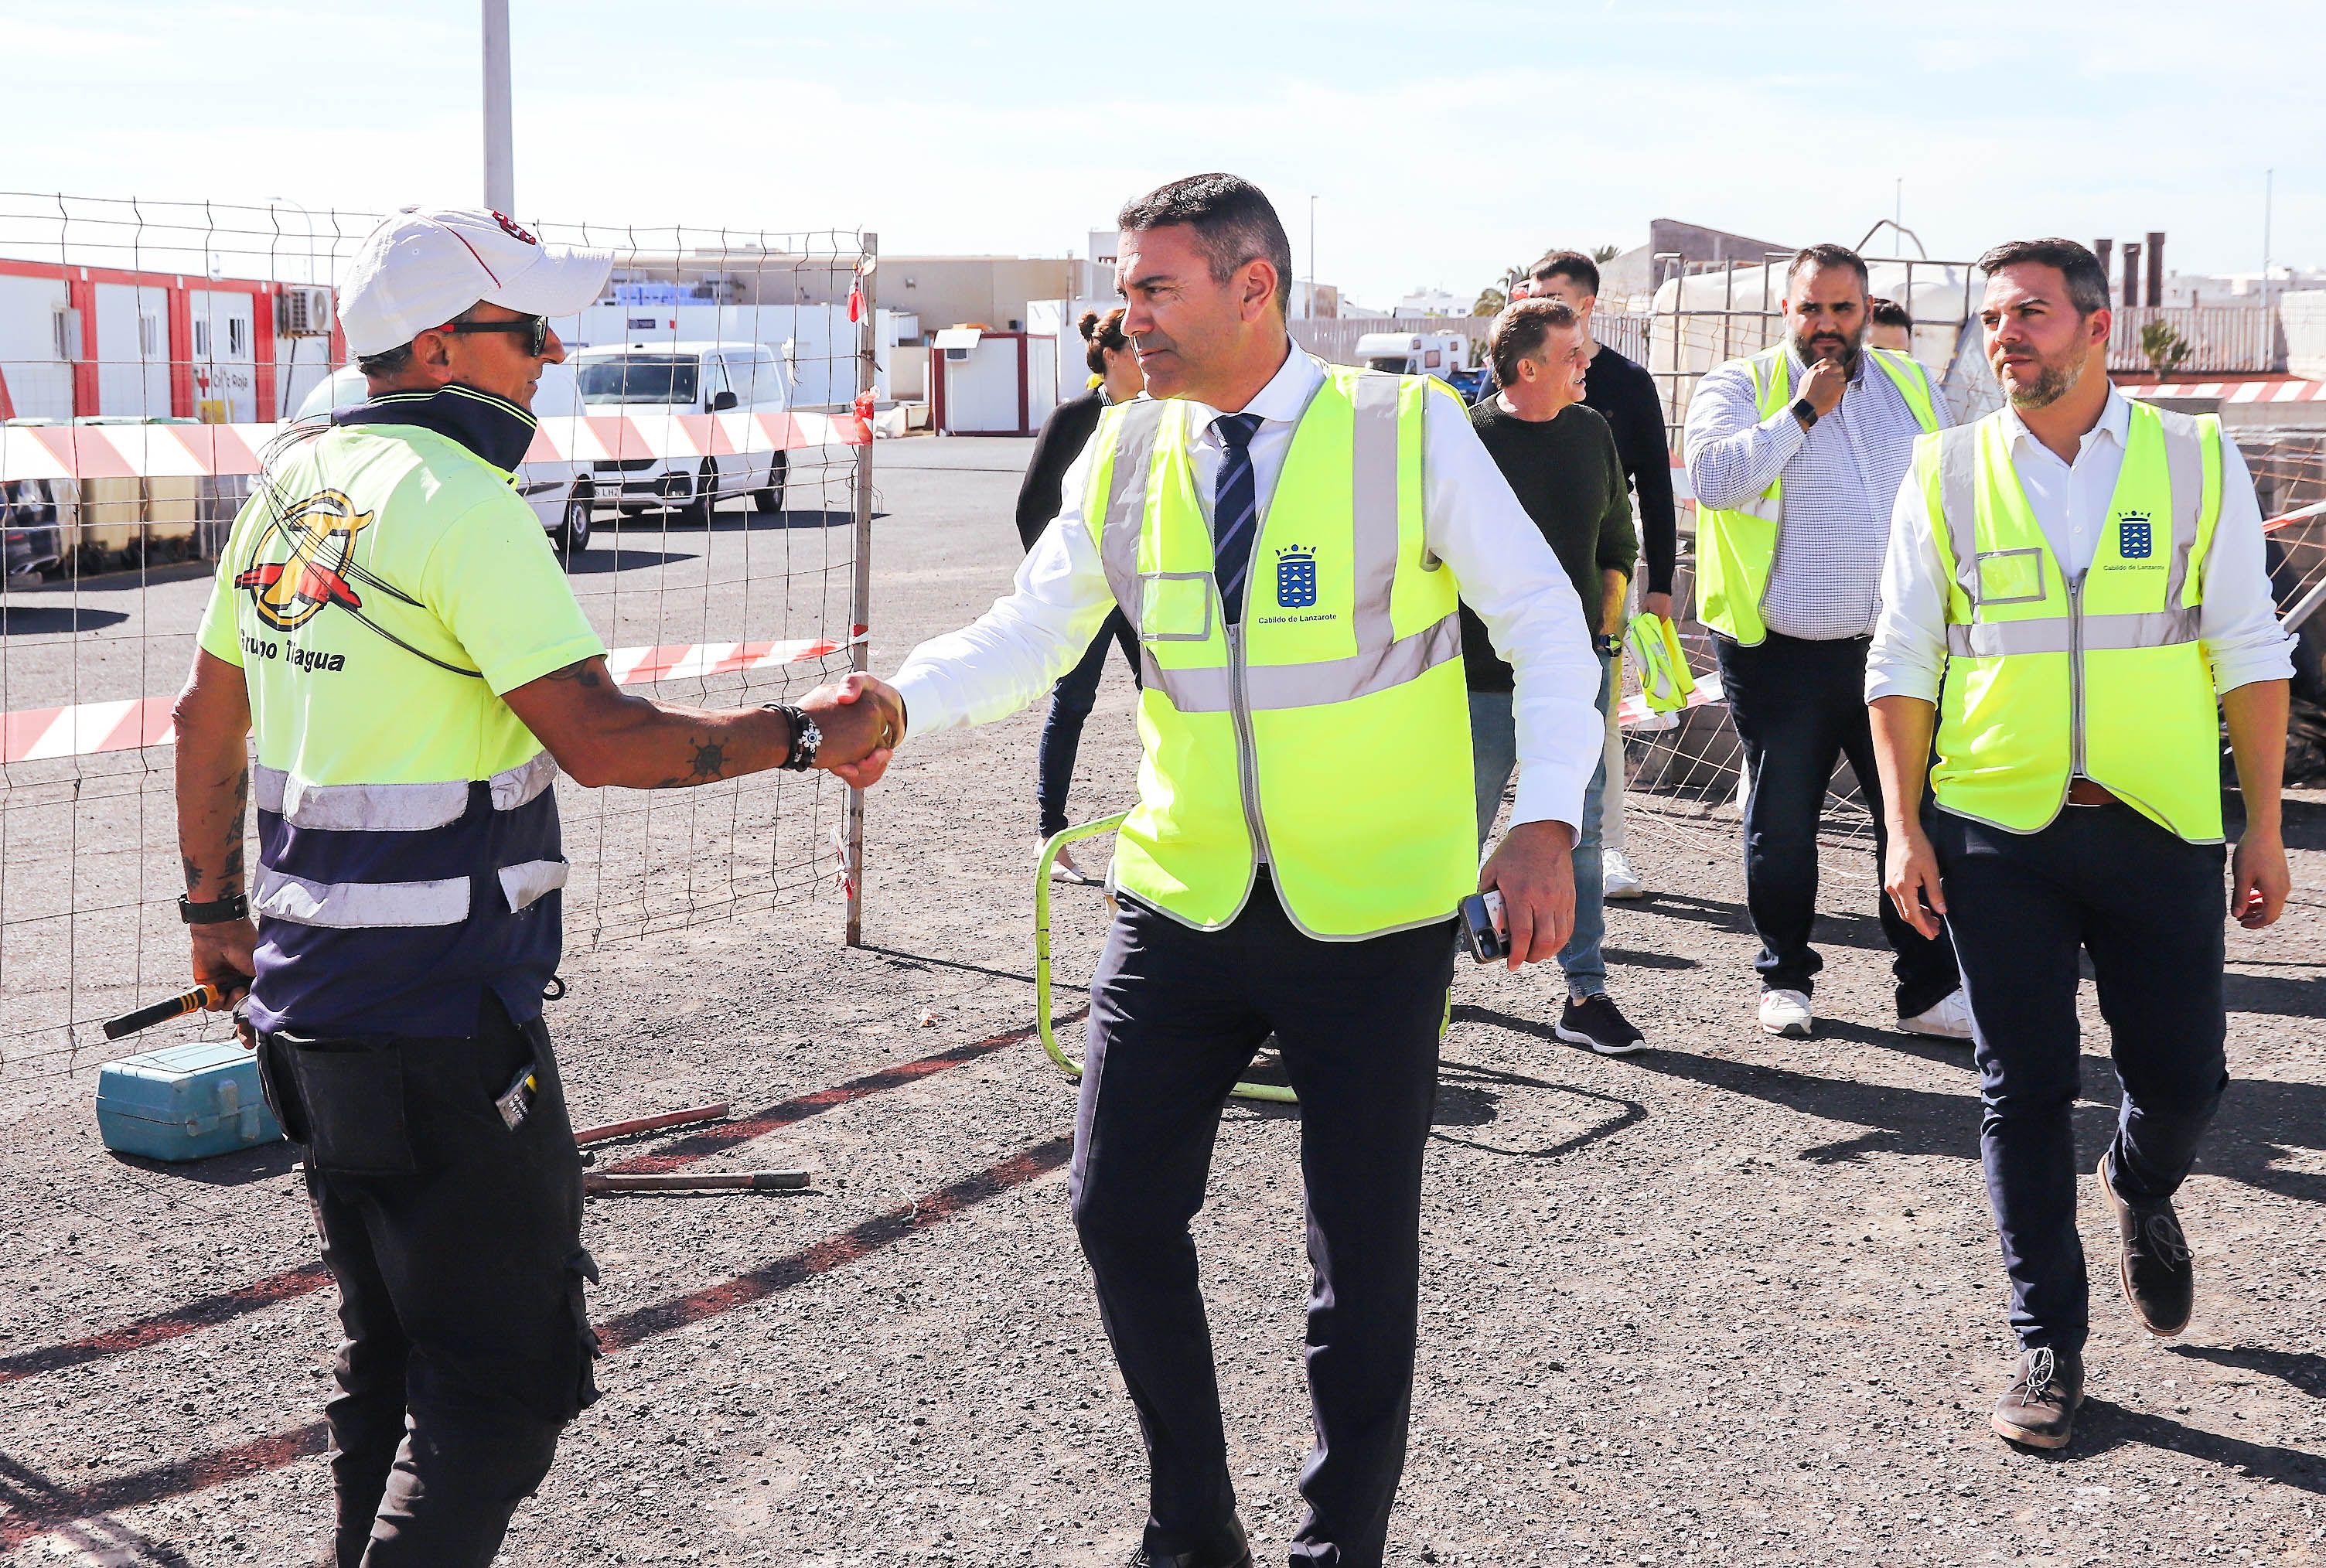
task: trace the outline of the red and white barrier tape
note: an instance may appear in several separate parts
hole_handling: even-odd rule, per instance
[[[76,480],[147,478],[194,478],[246,475],[258,471],[260,452],[287,427],[274,423],[235,424],[0,425],[0,480]],[[709,457],[869,444],[870,422],[859,413],[774,413],[730,412],[714,414],[637,413],[550,417],[541,420],[525,460],[529,463],[655,459],[691,461]]]
[[[2185,397],[2217,398],[2227,404],[2310,402],[2326,400],[2326,382],[2301,379],[2249,380],[2123,386],[2126,394],[2135,398]]]
[[[44,760],[172,744],[174,738],[171,713],[174,699],[167,696],[113,700],[0,714],[0,764]],[[608,655],[609,668],[619,684],[638,684],[757,671],[826,658],[865,640],[867,633],[859,627],[846,643],[825,639],[663,645],[616,649]]]

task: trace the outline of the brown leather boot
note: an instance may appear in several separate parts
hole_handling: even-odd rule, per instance
[[[2023,1350],[2014,1379],[1997,1402],[1991,1415],[1992,1429],[2007,1442],[2048,1450],[2064,1447],[2071,1438],[2074,1420],[2083,1400],[2084,1375],[2079,1351],[2033,1346]]]

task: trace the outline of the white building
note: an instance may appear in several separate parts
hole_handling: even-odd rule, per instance
[[[1419,288],[1400,300],[1397,314],[1402,316],[1468,316],[1475,298],[1461,298],[1439,289]]]
[[[2165,306],[2238,305],[2258,306],[2264,302],[2263,274],[2257,271],[2215,274],[2184,274],[2169,269],[2161,287],[2161,303]],[[2269,270],[2267,295],[2274,301],[2291,292],[2326,289],[2326,270],[2296,268],[2279,264]]]

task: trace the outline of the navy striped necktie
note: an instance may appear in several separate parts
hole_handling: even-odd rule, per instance
[[[1227,624],[1241,623],[1242,589],[1257,530],[1256,483],[1248,444],[1263,419],[1255,413],[1221,414],[1211,422],[1224,449],[1216,479],[1213,524],[1215,577]]]

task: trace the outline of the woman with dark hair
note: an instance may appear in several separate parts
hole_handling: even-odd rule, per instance
[[[1122,329],[1123,311],[1118,308],[1104,314],[1085,311],[1079,322],[1090,373],[1089,391],[1056,408],[1040,430],[1017,504],[1016,519],[1022,543],[1028,551],[1060,511],[1064,476],[1093,433],[1104,406],[1140,396],[1145,386],[1135,351]],[[1039,744],[1037,795],[1038,835],[1045,840],[1067,826],[1066,802],[1082,729],[1093,705],[1110,641],[1121,645],[1136,685],[1140,676],[1136,635],[1119,608],[1112,612],[1078,664],[1056,683]],[[1050,868],[1053,878],[1089,886],[1100,880],[1083,873],[1063,847]]]

